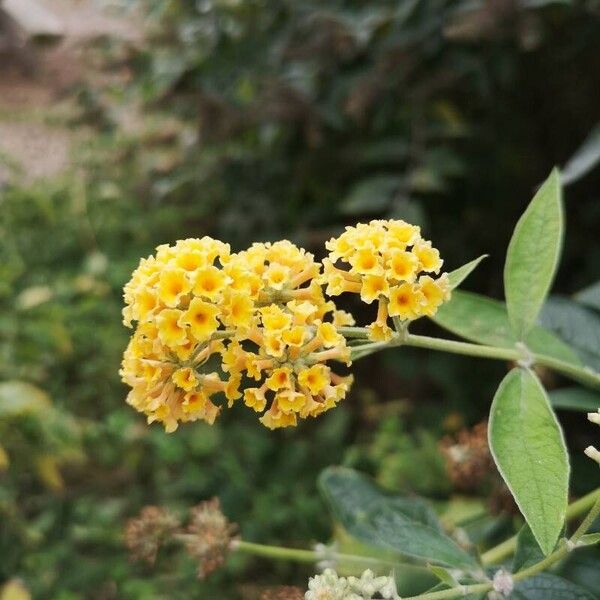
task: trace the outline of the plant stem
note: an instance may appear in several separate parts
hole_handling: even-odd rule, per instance
[[[481,555],[482,565],[487,566],[500,563],[505,559],[512,555],[516,548],[517,544],[517,534],[489,550]],[[570,504],[567,509],[566,516],[567,521],[574,519],[589,510],[600,497],[600,488],[598,488]]]
[[[357,360],[375,352],[391,347],[403,345],[483,358],[515,361],[530,359],[536,364],[545,366],[592,387],[600,389],[600,374],[587,367],[577,366],[555,358],[541,354],[533,353],[525,355],[524,351],[518,348],[509,348],[484,345],[411,334],[407,334],[403,336],[395,335],[389,342],[373,342],[352,347],[352,360]],[[352,330],[352,337],[360,337],[359,332],[360,328],[341,328]]]
[[[232,544],[232,549],[238,551],[244,552],[258,556],[275,559],[290,560],[298,562],[314,563],[323,560],[330,560],[344,562],[352,562],[367,565],[377,565],[398,566],[398,562],[372,557],[339,553],[332,551],[325,553],[314,550],[310,550],[286,548],[247,542],[242,540],[235,540]]]

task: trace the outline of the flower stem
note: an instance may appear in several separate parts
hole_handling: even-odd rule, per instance
[[[297,562],[315,563],[324,560],[329,560],[337,562],[351,562],[366,565],[375,565],[396,566],[400,563],[393,561],[366,556],[339,553],[332,551],[325,553],[314,550],[296,549],[279,547],[248,542],[241,540],[235,540],[232,544],[232,550],[239,551],[267,558],[286,560],[291,560]]]
[[[386,348],[403,345],[483,358],[514,361],[527,360],[531,359],[534,363],[548,367],[572,379],[594,388],[600,389],[600,374],[587,367],[578,366],[546,355],[528,352],[526,348],[522,349],[517,347],[510,348],[485,345],[411,334],[395,335],[389,342],[375,342],[352,346],[352,359],[357,360]],[[353,330],[345,334],[356,338],[360,337],[359,332],[360,328],[342,328]]]

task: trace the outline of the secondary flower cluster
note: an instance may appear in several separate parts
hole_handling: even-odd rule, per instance
[[[342,235],[327,242],[326,246],[329,251],[329,257],[323,261],[324,267],[323,283],[327,285],[326,291],[328,295],[336,296],[346,292],[358,294],[364,303],[378,302],[377,318],[369,327],[370,338],[376,341],[388,341],[393,333],[388,324],[388,317],[396,318],[403,322],[408,322],[423,316],[433,316],[443,302],[450,298],[450,287],[448,276],[444,273],[436,279],[431,276],[439,273],[443,263],[438,252],[429,241],[423,239],[420,234],[420,228],[400,220],[376,221],[347,228]],[[338,260],[343,268],[336,266]]]
[[[393,575],[376,577],[371,570],[364,571],[360,578],[354,577],[341,577],[332,569],[326,569],[323,574],[312,577],[309,581],[309,588],[305,595],[305,600],[364,600],[377,598],[391,600],[400,600]]]
[[[263,414],[260,420],[269,428],[295,425],[298,417],[315,416],[331,408],[345,396],[352,379],[334,374],[328,362],[334,360],[349,363],[350,351],[336,327],[353,324],[353,319],[324,298],[322,289],[316,280],[321,271],[312,255],[286,241],[269,244],[254,244],[248,250],[235,254],[222,242],[205,237],[179,241],[173,246],[158,246],[156,255],[142,260],[124,290],[124,323],[129,326],[135,321],[137,326],[124,355],[121,373],[124,382],[132,387],[126,401],[153,421],[162,422],[168,432],[175,430],[180,422],[202,420],[213,423],[221,408],[212,400],[220,393],[231,405],[241,397],[247,406]],[[256,382],[241,392],[242,383]]]

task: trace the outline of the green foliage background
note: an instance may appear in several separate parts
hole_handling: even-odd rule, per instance
[[[484,419],[503,366],[404,349],[357,364],[355,389],[343,408],[292,431],[269,433],[241,408],[223,416],[214,428],[194,424],[168,436],[126,407],[117,372],[128,332],[121,324],[121,288],[141,256],[149,255],[157,244],[209,233],[240,247],[253,241],[287,237],[319,255],[324,241],[347,224],[374,217],[397,217],[420,223],[452,269],[485,252],[491,255],[470,280],[471,288],[496,297],[502,293],[500,274],[507,243],[517,217],[553,164],[564,164],[599,118],[600,14],[597,2],[451,2],[447,0],[344,2],[142,0],[150,37],[135,49],[108,42],[102,49],[108,67],[125,63],[133,75],[128,89],[82,89],[79,117],[96,127],[95,141],[84,148],[73,173],[57,181],[0,190],[0,380],[22,380],[43,388],[52,401],[34,410],[0,414],[0,441],[12,461],[0,480],[0,581],[19,575],[38,598],[250,598],[255,584],[305,582],[307,569],[236,558],[206,582],[195,580],[193,563],[178,555],[166,555],[154,570],[129,563],[120,538],[124,521],[146,504],[166,504],[178,511],[216,494],[247,540],[299,546],[331,536],[329,521],[317,493],[316,476],[323,467],[344,462],[373,473],[386,486],[445,500],[452,493],[436,445],[443,433]],[[567,189],[567,243],[556,290],[569,295],[598,278],[600,209],[597,171]],[[574,455],[573,492],[587,492],[592,465],[576,457],[592,435],[578,420],[562,414]],[[119,108],[142,101],[145,126],[132,134],[121,126]],[[483,517],[477,526],[490,539],[514,527],[510,516]]]

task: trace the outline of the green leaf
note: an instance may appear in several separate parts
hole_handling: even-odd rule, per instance
[[[25,382],[15,380],[0,383],[0,418],[19,416],[23,414],[48,410],[51,405],[50,397],[43,391],[35,386]]]
[[[578,302],[582,304],[586,305],[596,310],[600,311],[600,281],[599,281],[585,288],[574,295],[574,299]]]
[[[587,412],[596,411],[600,406],[600,394],[580,387],[567,387],[550,392],[549,396],[551,404],[555,409],[569,410],[576,411]]]
[[[501,302],[474,293],[455,290],[450,301],[441,306],[433,320],[442,327],[457,335],[474,342],[501,347],[513,348],[517,341],[511,330],[505,305]],[[534,326],[527,336],[525,343],[531,351],[581,366],[581,361],[575,352],[566,344],[552,333],[539,326]]]
[[[450,587],[454,587],[460,585],[459,581],[455,578],[449,570],[443,567],[438,566],[434,565],[428,565],[428,569],[443,583]]]
[[[402,182],[401,178],[394,176],[385,176],[374,176],[361,181],[354,186],[348,195],[342,202],[340,206],[340,212],[347,215],[366,214],[377,214],[387,209],[400,188]]]
[[[595,370],[600,372],[600,316],[594,311],[582,306],[568,298],[560,297],[551,297],[546,302],[541,313],[540,321],[543,326],[553,332],[572,347],[578,354],[583,362]]]
[[[562,196],[559,171],[555,168],[548,178],[542,185],[515,227],[508,249],[504,272],[504,285],[509,318],[515,336],[520,340],[524,340],[527,333],[534,325],[552,283],[560,255],[563,231],[563,221]]]
[[[500,472],[508,486],[544,554],[549,554],[555,545],[564,523],[568,498],[569,461],[561,429],[549,403],[546,393],[534,373],[529,370],[520,368],[511,370],[500,384],[493,401],[490,414],[489,429],[490,449]]]
[[[489,255],[485,254],[469,262],[448,274],[451,287],[453,289],[457,288],[471,273],[479,264],[479,263]]]
[[[516,584],[514,591],[507,597],[511,600],[596,600],[595,596],[583,588],[573,583],[555,575],[549,574],[541,574],[523,581]]]
[[[477,564],[475,559],[444,534],[434,514],[425,502],[419,499],[389,495],[379,488],[365,476],[351,469],[339,467],[332,467],[324,470],[319,479],[320,488],[335,517],[351,536],[375,547],[394,550],[406,555],[447,566],[461,568],[473,568]]]
[[[600,543],[600,533],[592,533],[588,534],[584,534],[578,541],[578,544],[581,544],[583,546],[588,546],[595,545]]]
[[[565,186],[570,184],[576,181],[593,169],[600,160],[600,123],[594,127],[589,135],[580,147],[565,166],[562,175],[562,181]]]

